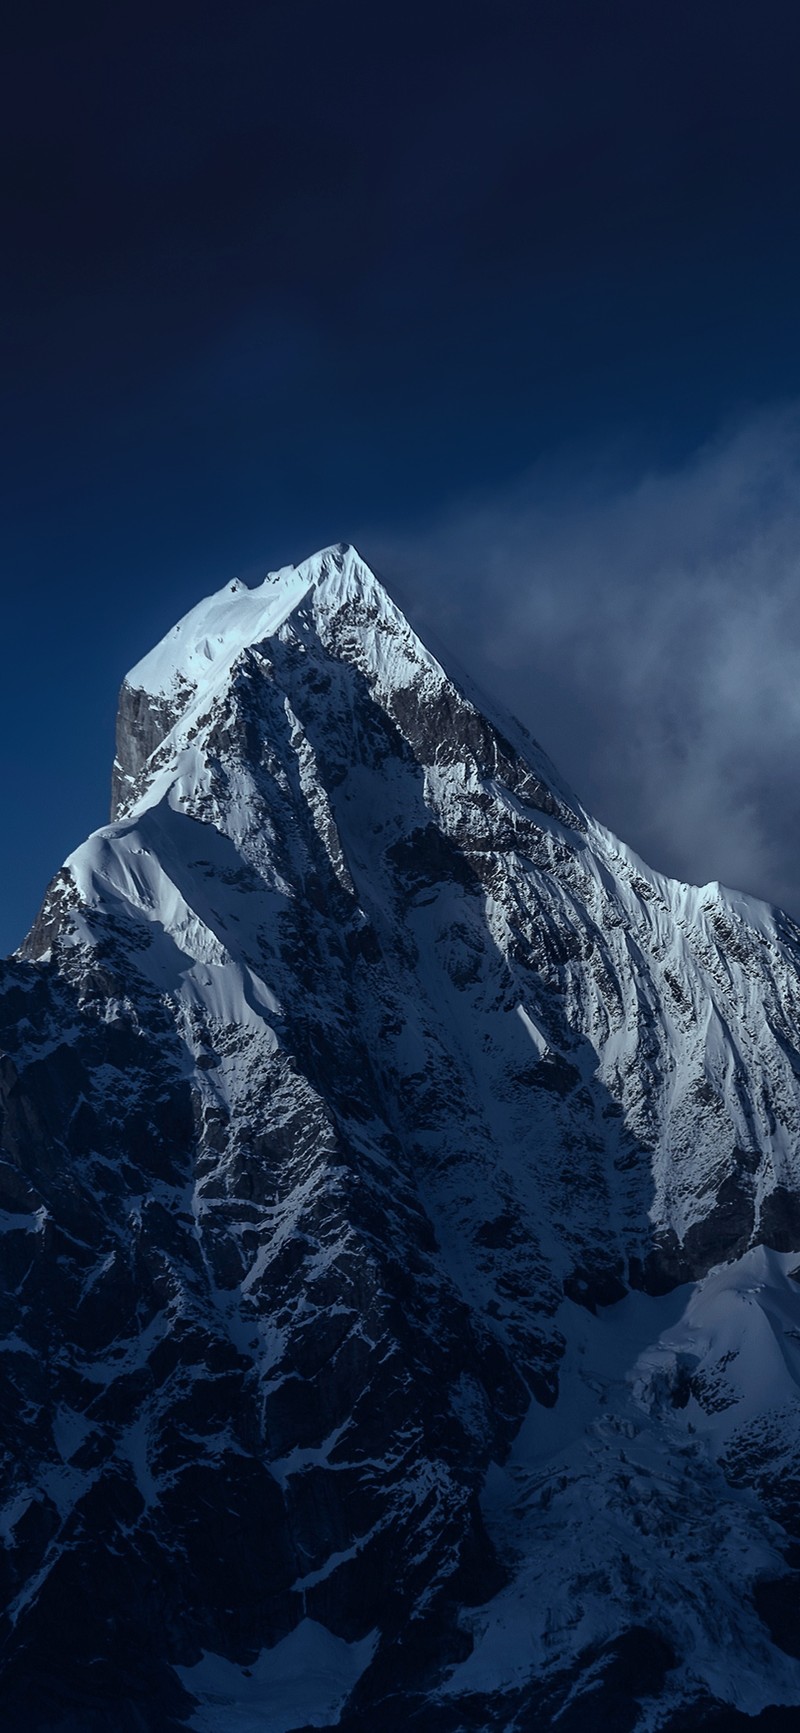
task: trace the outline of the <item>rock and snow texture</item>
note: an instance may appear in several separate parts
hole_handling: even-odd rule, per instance
[[[192,611],[129,675],[121,694],[112,820],[66,862],[25,945],[0,974],[0,1176],[4,1613],[0,1684],[3,1728],[288,1733],[308,1726],[455,1733],[496,1728],[685,1733],[696,1727],[796,1726],[800,1705],[800,1287],[793,1278],[800,1241],[800,933],[785,916],[715,885],[697,889],[660,878],[590,818],[525,731],[450,681],[352,548],[333,548],[248,590],[235,582]]]

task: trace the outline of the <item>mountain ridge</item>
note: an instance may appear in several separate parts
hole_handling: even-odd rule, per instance
[[[29,938],[0,976],[2,1206],[8,1262],[2,1367],[15,1424],[4,1524],[9,1613],[3,1630],[9,1726],[82,1727],[217,1728],[220,1714],[260,1714],[272,1733],[313,1724],[434,1730],[568,1724],[586,1689],[632,1733],[800,1703],[798,1665],[758,1612],[759,1582],[794,1601],[800,1306],[791,1274],[800,1239],[800,934],[778,910],[717,888],[680,886],[652,872],[586,813],[524,730],[496,724],[446,675],[353,549],[336,546],[250,590],[228,585],[186,617],[122,684],[114,820],[68,857]],[[325,1701],[303,1696],[303,1670],[319,1654],[332,1685]],[[669,1540],[698,1553],[682,1600]],[[583,1523],[603,1581],[574,1538]],[[131,1713],[117,1709],[119,1677],[129,1681]]]

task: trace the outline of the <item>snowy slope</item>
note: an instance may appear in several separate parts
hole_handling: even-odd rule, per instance
[[[800,933],[784,915],[716,885],[696,889],[657,876],[590,817],[520,725],[462,691],[422,644],[355,550],[335,547],[248,590],[234,583],[198,606],[127,677],[120,700],[113,820],[66,861],[25,946],[0,977],[3,1244],[7,1425],[5,1690],[8,1724],[66,1728],[75,1702],[85,1727],[303,1727],[455,1729],[570,1724],[677,1730],[800,1701],[794,1606],[800,1291],[790,1277],[800,1240]],[[139,1720],[119,1718],[120,1675]]]

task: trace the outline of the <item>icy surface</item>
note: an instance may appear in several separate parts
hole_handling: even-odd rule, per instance
[[[267,576],[260,588],[251,591],[239,580],[234,580],[214,595],[201,602],[177,623],[163,641],[127,674],[128,684],[158,696],[169,696],[186,685],[208,691],[224,677],[236,657],[248,644],[266,639],[276,631],[311,587],[316,569],[314,561],[301,567],[291,567]]]
[[[653,1626],[669,1637],[680,1660],[661,1699],[642,1717],[641,1727],[657,1727],[701,1688],[753,1716],[769,1704],[800,1702],[800,1662],[783,1655],[771,1643],[750,1599],[755,1580],[782,1573],[781,1528],[756,1510],[749,1490],[731,1485],[723,1471],[726,1449],[734,1440],[757,1442],[761,1428],[778,1427],[787,1459],[792,1461],[800,1436],[800,1289],[787,1273],[797,1260],[760,1249],[661,1299],[634,1293],[595,1316],[566,1306],[561,1320],[568,1343],[556,1406],[548,1413],[532,1408],[504,1467],[491,1467],[483,1495],[487,1523],[512,1566],[512,1581],[485,1609],[468,1616],[476,1641],[470,1657],[452,1671],[444,1693],[495,1692],[537,1673],[557,1672],[590,1646],[609,1641],[629,1624]]]
[[[27,945],[0,977],[0,1228],[4,1255],[0,1323],[9,1463],[0,1516],[7,1568],[6,1653],[37,1682],[52,1664],[71,1701],[93,1705],[99,1653],[136,1680],[143,1702],[185,1684],[200,1729],[335,1724],[356,1682],[373,1723],[396,1733],[424,1699],[429,1733],[467,1726],[526,1723],[548,1727],[584,1690],[597,1694],[625,1632],[645,1629],[671,1658],[659,1683],[636,1686],[640,1733],[700,1704],[800,1706],[799,1663],[762,1620],[759,1584],[789,1581],[800,1533],[797,1250],[800,1246],[800,935],[786,916],[716,885],[692,888],[657,875],[586,813],[521,727],[450,680],[353,549],[333,548],[249,591],[236,583],[200,605],[129,675],[122,690],[114,820],[85,841],[55,880]]]
[[[188,1724],[198,1733],[295,1733],[296,1729],[311,1727],[323,1728],[338,1725],[340,1710],[371,1659],[377,1643],[377,1633],[350,1645],[311,1619],[304,1619],[288,1637],[260,1655],[250,1668],[239,1667],[219,1656],[208,1654],[193,1667],[176,1669],[185,1685],[202,1706]]]

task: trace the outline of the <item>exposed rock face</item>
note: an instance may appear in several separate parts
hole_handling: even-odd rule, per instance
[[[235,1704],[277,1733],[312,1724],[350,1730],[587,1727],[656,1729],[738,1725],[739,1712],[799,1713],[800,1667],[792,1619],[777,1612],[797,1528],[800,1290],[790,1279],[800,1239],[800,933],[785,916],[714,886],[698,890],[659,878],[589,818],[518,724],[492,720],[443,673],[352,549],[332,549],[250,591],[233,584],[199,607],[128,677],[121,697],[112,825],[92,836],[58,874],[27,943],[0,975],[0,1225],[3,1230],[4,1619],[0,1687],[4,1729],[233,1729]]]

